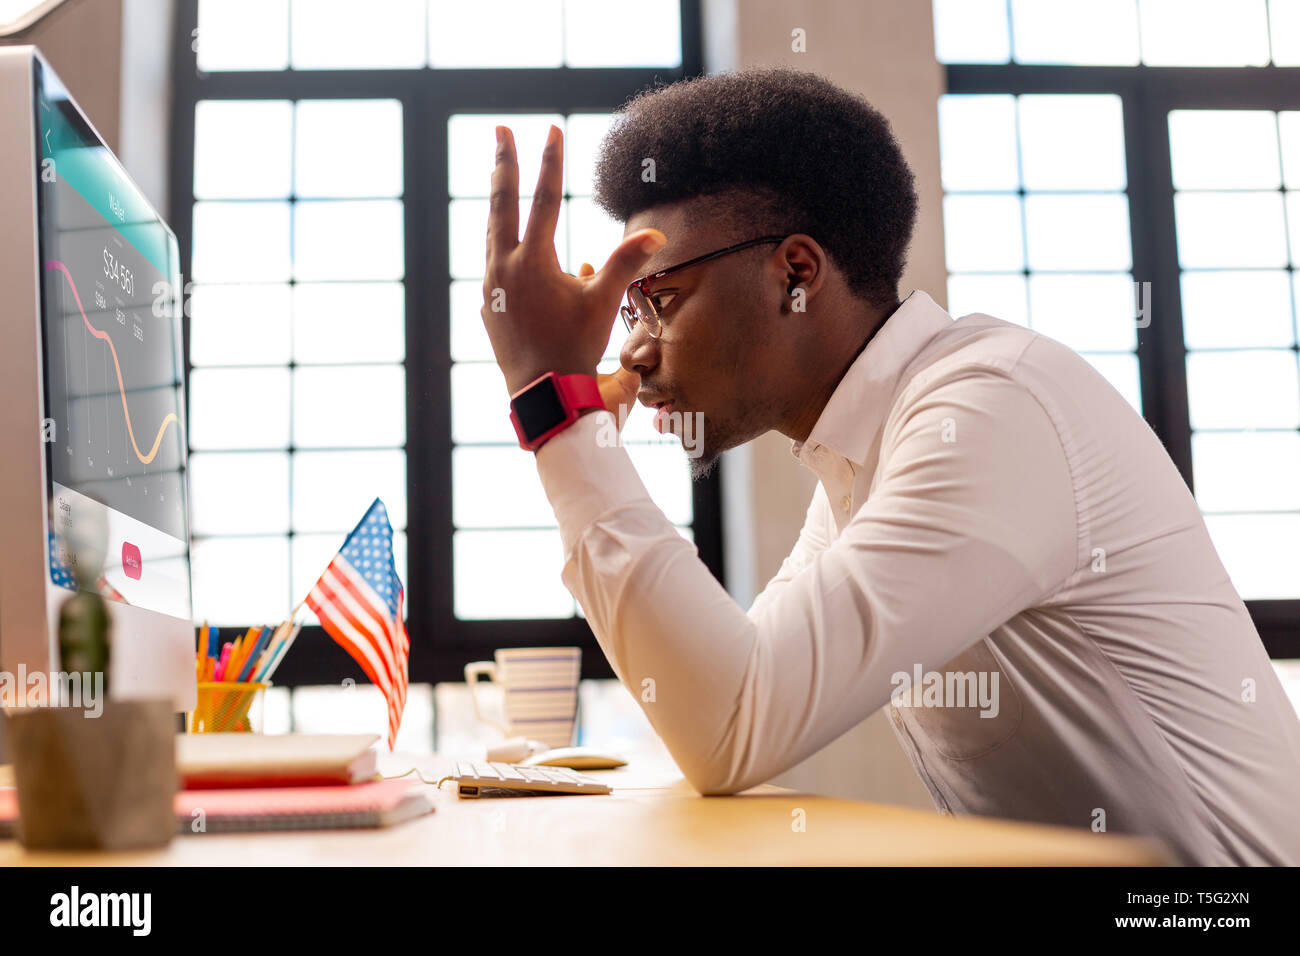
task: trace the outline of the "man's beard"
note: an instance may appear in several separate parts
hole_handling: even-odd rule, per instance
[[[710,453],[706,452],[698,457],[688,458],[690,474],[692,481],[701,481],[709,477],[715,469],[721,453],[714,452]]]

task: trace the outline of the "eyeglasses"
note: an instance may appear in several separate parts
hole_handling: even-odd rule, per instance
[[[627,288],[627,304],[620,306],[620,314],[628,331],[632,332],[638,325],[643,325],[650,338],[658,339],[662,334],[662,324],[659,313],[644,288],[649,284],[656,282],[671,274],[716,258],[760,244],[784,241],[785,236],[763,236],[709,253],[635,280]]]

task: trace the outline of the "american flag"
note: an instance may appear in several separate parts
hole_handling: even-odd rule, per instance
[[[326,632],[355,658],[371,681],[382,690],[388,705],[388,746],[392,750],[405,705],[408,680],[409,641],[402,614],[404,590],[395,568],[392,546],[392,530],[384,503],[377,497],[304,601],[315,612]]]
[[[50,572],[54,584],[73,590],[77,590],[77,584],[74,576],[65,559],[65,553],[54,530],[52,528],[48,533]],[[105,574],[101,573],[97,581],[97,588],[101,595],[124,604],[130,603],[107,579]]]

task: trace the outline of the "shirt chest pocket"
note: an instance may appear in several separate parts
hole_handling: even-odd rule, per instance
[[[922,674],[918,685],[915,672],[909,676],[910,686],[906,693],[900,692],[900,702],[890,704],[893,717],[940,754],[955,760],[972,759],[992,751],[1015,734],[1022,720],[1022,705],[1015,688],[1000,667],[985,638],[947,663],[942,669]]]

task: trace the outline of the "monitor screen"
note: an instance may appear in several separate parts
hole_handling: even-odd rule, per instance
[[[186,486],[179,259],[175,238],[47,70],[43,70],[36,103],[39,239],[41,264],[45,418],[41,423],[47,455],[47,492],[51,510],[50,575],[56,584],[73,589],[75,569],[94,565],[94,551],[104,548],[97,589],[110,599],[186,619],[191,617]]]

